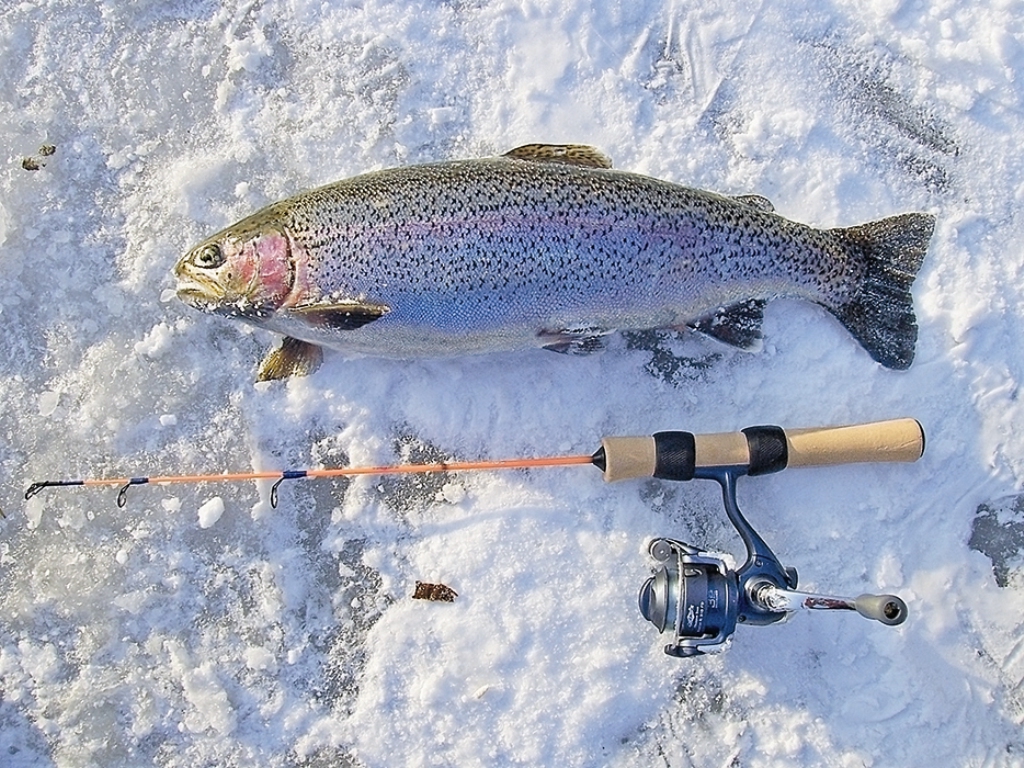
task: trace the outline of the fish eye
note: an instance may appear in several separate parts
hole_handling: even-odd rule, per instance
[[[225,261],[225,257],[220,247],[215,244],[208,244],[196,251],[193,260],[196,267],[207,269],[212,269],[221,266]]]

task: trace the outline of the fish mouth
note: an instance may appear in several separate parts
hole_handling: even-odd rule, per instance
[[[222,292],[204,281],[198,280],[191,276],[179,275],[176,291],[177,297],[184,302],[193,306],[207,306],[218,302],[223,299]]]
[[[213,298],[201,288],[191,287],[177,287],[176,292],[177,298],[188,305],[199,308],[204,308],[216,302]]]
[[[178,281],[175,291],[177,298],[187,305],[206,312],[217,312],[228,300],[224,290],[216,281],[208,279],[203,275],[196,275],[186,269],[176,270]]]
[[[257,318],[264,315],[260,308],[245,296],[230,296],[218,284],[198,279],[192,276],[180,276],[176,292],[177,298],[190,307],[211,314],[239,318]]]

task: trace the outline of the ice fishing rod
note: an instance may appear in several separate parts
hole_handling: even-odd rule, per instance
[[[655,538],[648,550],[657,563],[655,573],[640,589],[639,603],[641,614],[661,631],[672,630],[674,640],[664,648],[667,654],[686,657],[722,649],[739,623],[762,625],[780,621],[798,609],[852,610],[888,625],[902,624],[908,614],[904,601],[893,595],[862,595],[854,599],[797,592],[798,576],[794,568],[784,566],[740,511],[736,497],[737,478],[775,473],[789,467],[825,466],[866,462],[914,462],[924,454],[925,431],[916,420],[907,418],[846,426],[788,430],[775,426],[754,426],[738,432],[706,434],[672,431],[637,437],[605,437],[594,454],[473,461],[217,474],[43,481],[32,483],[24,495],[27,500],[46,488],[74,486],[119,486],[117,506],[125,506],[127,490],[134,485],[259,480],[276,480],[271,492],[271,504],[276,507],[278,487],[286,480],[355,476],[535,468],[591,464],[600,469],[606,481],[650,477],[678,481],[707,478],[720,484],[727,515],[746,547],[746,561],[737,569],[729,568],[724,558],[673,539]]]
[[[117,498],[117,507],[126,507],[128,489],[133,486],[149,484],[193,484],[215,482],[239,482],[253,480],[276,480],[271,490],[271,506],[276,508],[278,501],[278,487],[287,480],[383,475],[429,473],[461,471],[515,469],[562,466],[592,463],[592,457],[580,455],[500,460],[460,461],[361,467],[346,467],[315,469],[207,474],[61,480],[46,480],[32,483],[25,493],[25,500],[30,499],[45,488],[80,486],[112,486],[120,488]]]
[[[901,447],[897,441],[922,430],[913,418],[849,426],[785,431],[778,427],[751,427],[741,432],[697,435],[686,432],[661,432],[649,437],[606,437],[594,454],[492,460],[460,461],[357,467],[318,468],[227,473],[48,480],[33,482],[23,495],[27,501],[46,488],[81,486],[90,487],[118,487],[117,506],[125,507],[131,486],[274,480],[270,504],[277,506],[277,489],[286,480],[385,475],[557,467],[590,464],[602,470],[606,482],[638,477],[678,480],[694,479],[698,470],[718,466],[744,466],[748,475],[766,474],[791,466],[804,466],[871,461],[910,461],[905,452],[915,449]]]

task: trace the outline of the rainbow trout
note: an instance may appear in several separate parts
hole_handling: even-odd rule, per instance
[[[901,370],[912,363],[917,332],[910,289],[932,236],[934,217],[916,212],[853,227],[821,230],[787,220],[760,196],[728,197],[610,168],[610,160],[593,148],[570,145],[527,145],[495,158],[434,163],[373,172],[315,189],[270,205],[195,246],[175,267],[178,297],[197,309],[238,319],[285,335],[285,342],[262,363],[259,379],[274,379],[315,369],[323,346],[360,354],[404,358],[542,347],[560,352],[585,353],[601,348],[608,333],[625,330],[694,328],[740,348],[757,347],[765,302],[775,297],[796,297],[816,302],[834,315],[878,363]]]

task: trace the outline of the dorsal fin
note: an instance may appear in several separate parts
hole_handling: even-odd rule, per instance
[[[768,213],[774,213],[775,209],[771,201],[761,195],[751,194],[735,196],[733,199],[757,210]]]
[[[541,144],[527,144],[505,152],[504,157],[535,162],[546,162],[592,168],[609,169],[613,167],[611,159],[599,150],[592,146],[571,144],[563,145]]]

